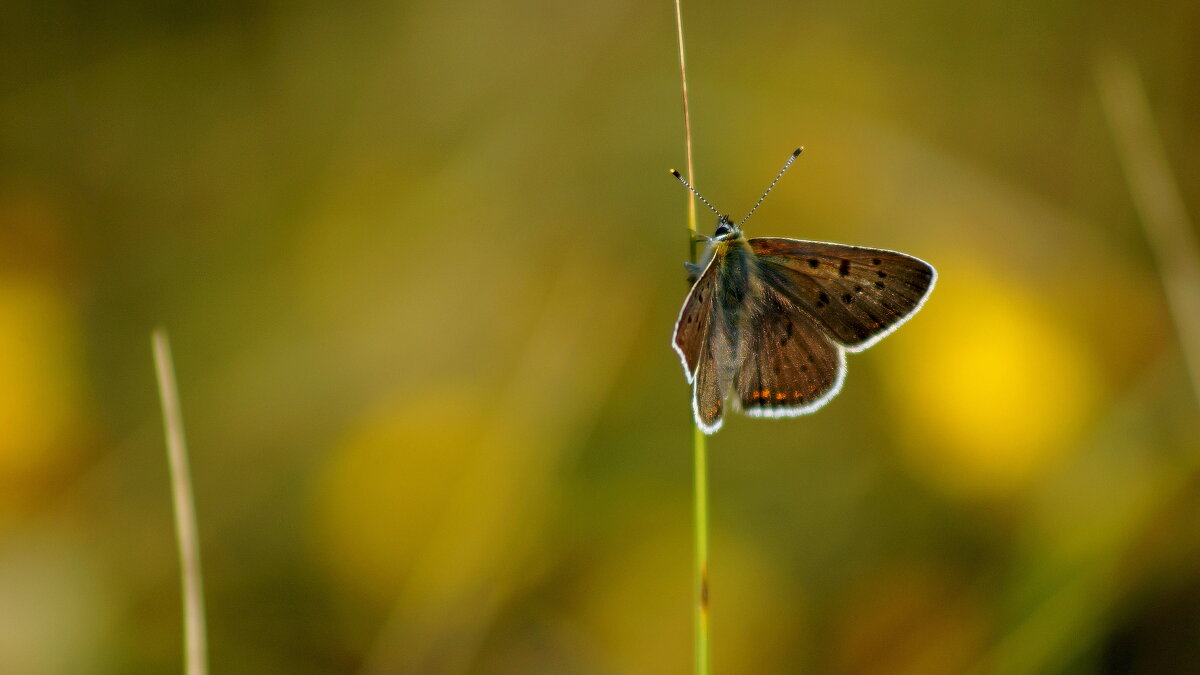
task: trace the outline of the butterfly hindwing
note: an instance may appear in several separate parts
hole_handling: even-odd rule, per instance
[[[734,403],[750,416],[787,417],[800,415],[819,409],[840,390],[846,371],[843,349],[837,345],[801,310],[770,287],[765,287],[745,321],[746,325],[739,348],[739,363],[735,378],[736,398]]]
[[[932,266],[914,257],[892,251],[782,238],[750,238],[748,242],[759,261],[763,281],[819,324],[836,341],[850,351],[860,351],[874,344],[897,328],[920,308],[936,282],[936,272]]]
[[[714,334],[709,333],[701,346],[695,379],[693,386],[693,410],[696,423],[704,433],[710,434],[719,429],[723,421],[724,403],[726,396],[726,369],[720,355],[718,339]]]
[[[693,285],[681,309],[672,339],[673,348],[680,355],[688,382],[692,382],[695,378],[704,342],[707,339],[713,312],[713,299],[718,266],[710,262]]]

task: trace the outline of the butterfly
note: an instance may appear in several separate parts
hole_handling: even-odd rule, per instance
[[[752,417],[791,417],[810,413],[824,406],[841,390],[846,372],[845,353],[864,351],[895,330],[919,310],[935,286],[937,274],[932,265],[910,255],[882,249],[775,237],[746,238],[740,229],[800,153],[803,148],[796,150],[749,213],[737,224],[714,208],[676,170],[671,172],[719,217],[713,237],[699,237],[708,244],[699,264],[685,263],[692,286],[681,308],[671,341],[693,390],[692,405],[696,424],[707,435],[721,428],[727,401],[737,410]]]

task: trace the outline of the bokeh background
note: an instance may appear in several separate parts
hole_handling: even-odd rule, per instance
[[[665,171],[685,164],[673,6],[668,2],[9,2],[0,9],[0,665],[4,673],[171,673],[181,668],[181,616],[172,511],[148,334],[160,324],[171,332],[192,456],[215,673],[688,673],[691,667],[691,434],[688,389],[668,340],[685,289],[685,192]],[[1157,265],[1098,85],[1107,63],[1131,64],[1149,105],[1160,147],[1189,214],[1200,212],[1200,4],[1193,2],[685,2],[698,188],[723,210],[744,214],[795,145],[808,149],[748,225],[747,232],[903,249],[936,264],[940,283],[922,314],[874,349],[851,358],[846,390],[817,415],[783,422],[731,418],[710,444],[713,660],[715,673],[1200,673],[1200,422],[1184,354]]]

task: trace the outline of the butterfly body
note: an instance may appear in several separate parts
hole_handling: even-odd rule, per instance
[[[708,434],[720,429],[727,399],[735,409],[752,416],[787,417],[813,412],[839,392],[845,377],[845,351],[862,351],[887,335],[918,311],[936,282],[934,267],[912,256],[886,250],[782,238],[747,238],[726,216],[722,216],[699,264],[688,268],[694,281],[679,315],[672,341],[693,389],[693,409],[697,425]]]

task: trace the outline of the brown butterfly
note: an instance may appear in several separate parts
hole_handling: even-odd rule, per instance
[[[822,407],[840,391],[846,372],[845,353],[865,350],[896,329],[920,309],[935,285],[937,273],[930,264],[909,255],[886,250],[783,238],[746,238],[739,227],[758,207],[802,149],[796,150],[749,213],[737,224],[718,211],[673,169],[672,173],[719,217],[717,226],[698,265],[686,263],[692,286],[679,315],[671,343],[681,358],[688,382],[693,385],[693,411],[698,428],[710,435],[721,427],[726,400],[732,397],[733,408],[753,417],[790,417],[810,413]]]

